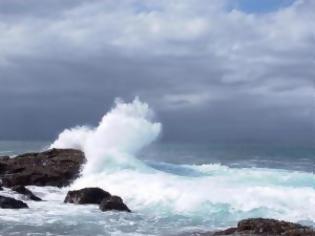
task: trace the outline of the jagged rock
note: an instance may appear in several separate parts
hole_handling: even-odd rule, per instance
[[[28,208],[27,204],[19,200],[17,200],[13,198],[8,197],[0,196],[0,208],[9,209],[15,209]]]
[[[111,194],[99,188],[84,188],[82,189],[73,191],[69,191],[64,201],[65,203],[84,204],[99,204],[101,203],[103,199],[109,199],[111,196]]]
[[[81,166],[85,161],[85,155],[80,151],[72,149],[52,149],[47,151],[38,153],[29,153],[5,160],[0,160],[0,177],[3,186],[10,187],[20,185],[54,186],[61,187],[69,185],[73,180],[79,176]]]
[[[207,234],[210,235],[216,235],[214,236],[223,235],[234,235],[232,236],[240,235],[245,236],[249,235],[254,236],[294,236],[315,236],[315,231],[311,228],[297,224],[284,221],[275,220],[273,219],[254,218],[250,219],[243,220],[239,222],[236,228],[230,228],[226,230],[214,233],[215,234]]]
[[[22,194],[26,196],[31,200],[38,201],[42,201],[42,199],[34,195],[29,189],[25,188],[25,186],[18,185],[20,186],[15,186],[11,188],[11,190],[16,192],[20,194]]]
[[[122,211],[131,212],[131,210],[124,204],[122,199],[118,196],[112,196],[108,199],[104,199],[101,203],[100,206],[100,210],[105,211],[112,211],[110,210]]]

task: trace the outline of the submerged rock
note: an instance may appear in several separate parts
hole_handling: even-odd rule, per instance
[[[0,208],[9,209],[15,209],[28,208],[27,204],[19,200],[17,200],[13,198],[8,197],[0,196]]]
[[[110,210],[122,211],[131,212],[131,211],[123,202],[122,198],[121,198],[118,196],[112,196],[108,199],[104,199],[100,204],[100,210],[105,211],[112,211]]]
[[[11,188],[11,190],[16,192],[20,194],[22,194],[26,196],[31,200],[38,201],[42,201],[42,199],[36,196],[28,189],[24,186],[18,185],[20,186],[15,186]]]
[[[102,189],[98,188],[84,188],[82,189],[73,191],[69,191],[64,201],[65,203],[84,204],[99,204],[105,199],[109,199],[111,196],[111,194],[107,192]]]
[[[208,233],[210,234],[202,234],[205,235],[212,235],[216,236],[221,235],[234,235],[232,236],[240,235],[244,236],[248,235],[255,236],[295,236],[315,236],[315,231],[311,228],[297,224],[284,221],[275,220],[273,219],[254,218],[252,219],[247,219],[243,220],[238,223],[237,227],[214,233],[214,234]]]
[[[73,180],[79,176],[81,165],[86,161],[83,152],[72,149],[52,149],[47,151],[38,153],[29,153],[18,156],[14,158],[5,159],[0,160],[0,177],[3,186],[11,187],[19,185],[55,186],[60,187],[69,185]]]

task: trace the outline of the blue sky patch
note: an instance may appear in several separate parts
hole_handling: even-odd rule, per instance
[[[250,13],[263,13],[275,11],[282,8],[289,6],[295,2],[295,0],[238,0],[236,1],[232,0],[232,2],[233,6],[242,11]]]

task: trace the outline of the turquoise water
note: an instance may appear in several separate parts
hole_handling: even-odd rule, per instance
[[[117,155],[109,162],[104,162],[107,166],[96,173],[90,174],[76,181],[70,188],[74,189],[90,186],[98,186],[123,197],[129,207],[134,210],[134,214],[99,212],[96,206],[76,206],[63,204],[63,199],[68,189],[30,187],[34,192],[47,201],[40,203],[27,201],[31,208],[22,211],[6,210],[0,210],[0,235],[54,235],[178,235],[184,232],[203,231],[217,229],[235,225],[240,219],[251,217],[269,217],[303,223],[307,225],[315,225],[315,177],[312,171],[315,163],[314,155],[315,151],[313,147],[288,147],[253,145],[186,144],[155,143],[142,150],[134,157],[121,157],[116,163]],[[12,155],[25,152],[44,150],[50,142],[15,142],[1,141],[0,146],[0,155]],[[13,195],[7,188],[3,194]]]
[[[262,168],[270,168],[302,171],[311,172],[315,172],[315,146],[293,146],[285,145],[243,144],[212,144],[172,143],[161,143],[157,144],[154,144],[145,149],[140,153],[140,157],[145,160],[171,163],[176,164],[199,164],[218,163],[232,167],[249,168],[253,167]]]

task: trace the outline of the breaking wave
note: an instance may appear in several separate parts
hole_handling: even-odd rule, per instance
[[[137,153],[144,147],[155,141],[161,133],[161,124],[153,120],[153,113],[149,106],[137,98],[129,104],[118,100],[115,105],[102,119],[97,127],[77,127],[63,131],[51,146],[57,148],[78,148],[85,152],[87,163],[82,172],[82,177],[76,180],[70,188],[76,189],[91,186],[101,187],[114,194],[122,196],[130,207],[136,211],[153,214],[158,217],[168,215],[173,216],[175,221],[179,219],[179,226],[181,216],[188,216],[192,219],[210,225],[220,221],[222,225],[230,225],[240,219],[250,217],[270,217],[298,222],[315,222],[315,176],[310,173],[302,172],[292,172],[284,170],[251,168],[231,168],[218,164],[196,165],[177,165],[162,163],[150,164],[137,158]]]

